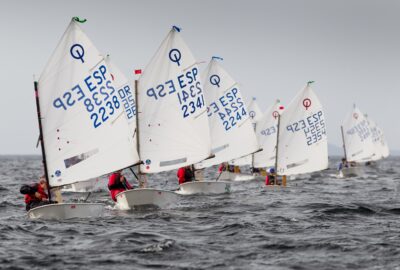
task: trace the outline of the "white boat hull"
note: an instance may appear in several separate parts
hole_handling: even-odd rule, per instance
[[[82,218],[97,217],[102,216],[105,206],[104,204],[100,203],[61,203],[57,204],[50,204],[37,207],[32,209],[28,211],[28,217],[32,219],[61,219]]]
[[[64,186],[61,190],[61,191],[66,192],[79,192],[81,193],[94,191],[96,188],[99,179],[95,178],[97,179],[92,179],[85,181],[75,183]]]
[[[229,172],[224,170],[218,178],[218,180],[235,181],[250,181],[255,179],[256,178],[255,175],[246,174]]]
[[[230,183],[222,181],[192,181],[194,182],[189,182],[181,184],[178,191],[175,192],[182,195],[203,194],[215,194],[230,193],[231,188]]]
[[[116,204],[118,209],[123,210],[137,209],[144,208],[157,208],[162,209],[167,208],[172,205],[176,203],[179,199],[179,195],[172,191],[161,190],[149,188],[139,188],[125,191],[120,193],[116,196],[117,202]]]
[[[359,167],[351,167],[347,168],[343,168],[340,172],[340,175],[344,178],[354,177],[361,176],[362,174],[362,169]]]
[[[238,173],[231,173],[231,175],[230,176],[232,181],[248,181],[255,180],[255,175],[246,174]]]

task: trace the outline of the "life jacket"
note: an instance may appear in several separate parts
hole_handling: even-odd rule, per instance
[[[178,169],[177,174],[179,184],[184,184],[182,183],[193,181],[194,176],[192,171],[190,170],[188,170],[184,167],[182,167]]]
[[[271,174],[269,175],[267,174],[265,182],[266,185],[272,185],[276,183],[274,183],[275,181],[275,175]]]
[[[218,171],[220,173],[226,170],[226,167],[224,163],[223,163],[219,166]]]
[[[25,203],[28,204],[32,203],[33,202],[40,202],[45,199],[48,199],[48,196],[42,187],[38,184],[34,184],[29,186],[31,187],[28,189],[27,187],[23,186],[20,191],[22,192],[20,193],[26,192],[25,196],[24,194]],[[40,194],[39,199],[37,196],[36,198],[36,193],[38,193]],[[23,189],[24,187],[24,191]]]
[[[121,174],[117,173],[113,173],[109,178],[108,187],[112,200],[116,202],[116,195],[128,189],[128,190],[133,188],[132,187],[127,180],[126,182],[125,180],[125,187],[124,185],[120,180],[120,178]]]

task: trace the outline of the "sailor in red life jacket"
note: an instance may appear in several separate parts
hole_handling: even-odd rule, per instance
[[[108,185],[108,189],[110,190],[110,194],[112,198],[112,200],[116,202],[116,195],[123,191],[133,189],[133,188],[130,184],[122,174],[122,170],[119,170],[110,175]]]
[[[28,211],[33,208],[52,203],[48,201],[48,195],[47,195],[45,190],[47,189],[47,183],[44,176],[41,176],[38,183],[30,185],[23,185],[20,190],[21,193],[24,194],[24,198],[26,206],[26,211]]]
[[[276,178],[275,169],[273,168],[269,168],[267,172],[265,183],[267,185],[272,185],[276,184],[275,181],[276,183]]]
[[[222,173],[222,172],[227,170],[226,164],[225,163],[221,163],[218,169],[218,172],[221,173]]]
[[[182,167],[178,169],[177,174],[179,185],[180,185],[186,182],[190,182],[194,180],[194,174],[190,166],[185,166],[187,167]]]

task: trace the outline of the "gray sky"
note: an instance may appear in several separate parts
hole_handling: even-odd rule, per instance
[[[208,60],[214,55],[224,57],[223,66],[242,86],[243,94],[247,97],[256,96],[262,110],[267,109],[277,97],[286,105],[309,80],[315,80],[314,90],[319,97],[325,109],[329,142],[341,146],[340,124],[355,102],[363,112],[368,113],[384,131],[391,149],[400,149],[400,134],[397,117],[400,113],[400,0],[336,0],[332,1],[312,0],[259,0],[209,0],[185,1],[155,0],[127,1],[71,1],[32,1],[4,0],[0,3],[0,51],[1,55],[0,76],[1,89],[0,108],[0,154],[24,154],[41,153],[35,148],[38,132],[33,86],[33,74],[39,76],[73,15],[89,19],[82,27],[101,52],[111,54],[114,62],[132,79],[132,69],[144,67],[153,55],[172,25],[183,27],[182,35],[198,60]]]

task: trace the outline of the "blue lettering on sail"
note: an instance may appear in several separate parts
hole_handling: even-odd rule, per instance
[[[169,80],[154,87],[150,88],[146,91],[147,96],[153,100],[157,101],[163,98],[172,94],[176,95],[181,109],[183,118],[185,118],[196,113],[205,106],[204,98],[201,83],[199,80],[199,73],[197,67],[193,67],[193,68],[184,72]]]
[[[347,134],[352,135],[357,134],[357,135],[361,141],[362,142],[367,139],[371,136],[371,132],[367,121],[365,119],[347,131]]]
[[[120,89],[118,91],[118,95],[120,100],[124,107],[128,121],[133,120],[135,120],[134,116],[136,116],[136,104],[133,94],[129,85],[125,85]]]
[[[55,98],[53,102],[53,108],[60,109],[67,111],[78,104],[84,107],[88,114],[88,115],[92,122],[94,128],[97,128],[109,119],[118,111],[121,106],[118,97],[117,92],[111,81],[111,77],[105,65],[101,65],[96,69],[94,70],[80,82],[60,95],[60,97]]]
[[[83,60],[84,54],[84,49],[82,45],[80,44],[75,44],[71,46],[70,51],[71,56],[75,59],[80,60],[81,60],[82,63],[84,63],[84,58]]]
[[[307,145],[309,146],[318,142],[326,137],[326,133],[323,111],[319,111],[304,119],[295,122],[291,124],[286,126],[286,130],[293,133],[303,132],[305,136],[307,141]]]
[[[238,89],[237,88],[233,88],[227,91],[215,101],[210,103],[208,110],[208,116],[211,117],[215,114],[218,116],[225,130],[228,131],[237,126],[242,122],[247,119],[247,111],[245,107]]]
[[[275,126],[272,126],[268,128],[266,128],[260,131],[260,134],[264,136],[269,136],[274,134],[277,133],[277,125],[273,125]]]

